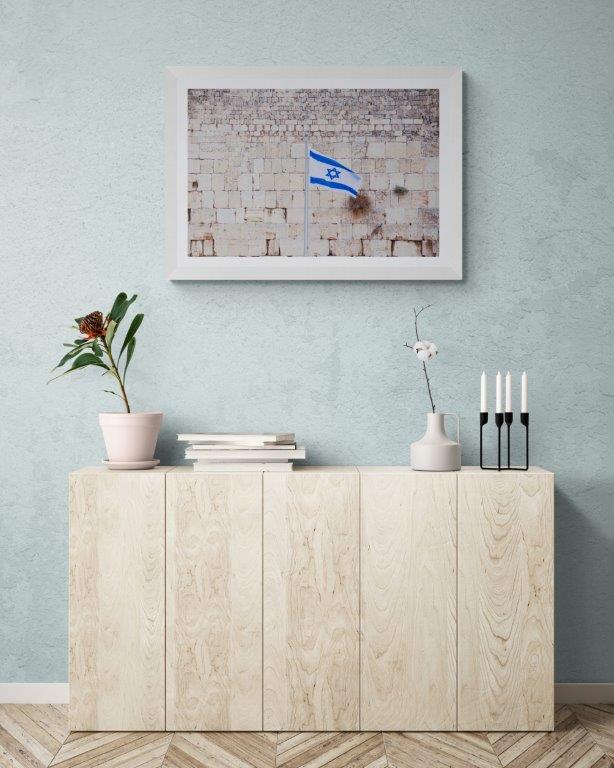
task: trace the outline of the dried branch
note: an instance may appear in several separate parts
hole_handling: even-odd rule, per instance
[[[425,361],[422,361],[422,366],[427,385],[427,387],[429,398],[431,404],[432,412],[435,413],[435,406],[432,394],[430,381],[427,370]],[[433,306],[432,304],[423,306],[420,310],[413,309],[414,315],[414,324],[415,328],[416,342],[420,341],[418,326],[418,318],[423,311]],[[406,343],[405,346],[411,346]]]

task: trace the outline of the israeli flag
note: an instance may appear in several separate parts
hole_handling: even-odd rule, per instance
[[[309,181],[310,185],[325,187],[341,191],[354,197],[357,196],[361,177],[346,166],[334,159],[323,155],[309,148]]]

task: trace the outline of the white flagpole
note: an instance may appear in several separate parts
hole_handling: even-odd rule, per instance
[[[309,150],[306,131],[304,134],[305,154],[305,179],[304,202],[304,255],[306,258],[309,254]]]

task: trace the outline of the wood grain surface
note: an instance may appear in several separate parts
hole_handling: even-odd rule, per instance
[[[613,768],[614,764],[590,729],[586,729],[573,712],[577,707],[557,707],[553,732],[429,733],[403,732],[367,733],[320,732],[264,733],[227,732],[133,733],[129,732],[69,733],[67,707],[60,705],[0,705],[0,767],[5,768],[98,768],[252,768]],[[614,706],[601,705],[598,727],[602,733],[614,731]]]
[[[177,730],[262,730],[262,473],[187,473],[170,473],[167,477],[167,728]]]
[[[165,728],[164,689],[164,567],[165,473],[152,472],[76,473],[70,477],[70,727],[74,730],[159,730]]]
[[[356,470],[279,474],[264,474],[264,730],[355,730],[359,729],[359,479]]]
[[[453,730],[456,726],[456,475],[449,473],[413,473],[401,470],[396,473],[366,473],[361,475],[361,728],[368,730]]]
[[[553,474],[543,473],[467,473],[458,476],[459,640],[459,709],[458,726],[460,730],[551,730],[553,722]]]

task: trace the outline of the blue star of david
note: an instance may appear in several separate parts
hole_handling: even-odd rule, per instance
[[[340,177],[340,173],[338,169],[334,168],[329,168],[326,173],[326,176],[332,181],[339,178]]]

